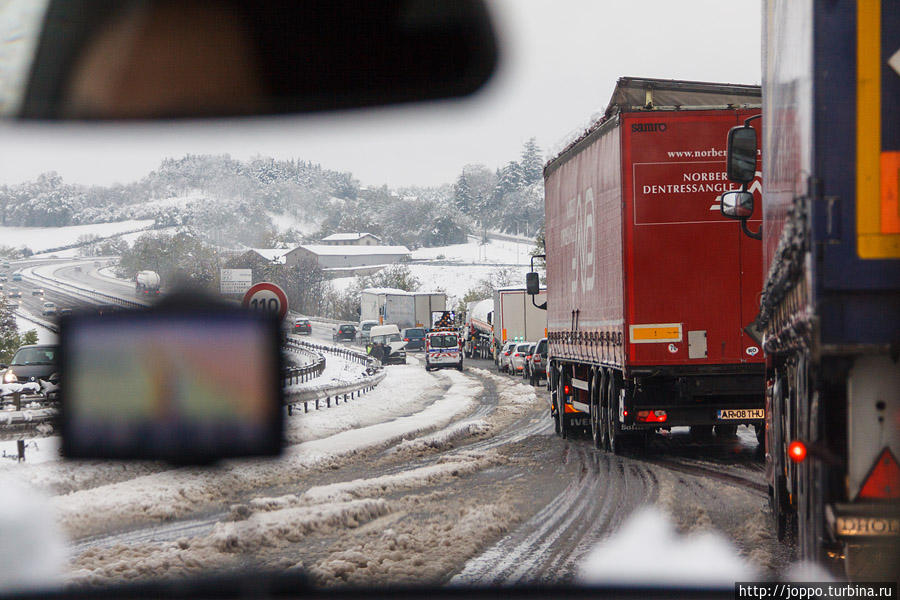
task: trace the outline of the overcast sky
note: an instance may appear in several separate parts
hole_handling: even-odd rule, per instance
[[[605,106],[619,76],[653,77],[754,84],[760,83],[760,0],[644,0],[640,3],[602,0],[499,0],[490,3],[503,52],[500,68],[488,86],[474,99],[406,108],[394,108],[322,116],[256,120],[246,123],[218,123],[142,128],[120,126],[3,126],[0,130],[0,183],[17,183],[54,169],[70,182],[105,184],[136,180],[157,166],[162,157],[199,153],[228,153],[239,159],[259,155],[310,160],[329,168],[349,172],[366,185],[434,185],[453,182],[464,164],[482,163],[494,168],[518,157],[522,144],[533,136],[547,156],[572,131],[586,126],[592,113]]]

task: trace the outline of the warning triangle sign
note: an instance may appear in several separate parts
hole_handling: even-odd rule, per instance
[[[870,472],[866,478],[858,495],[858,499],[895,499],[900,498],[900,465],[890,449],[886,447],[879,456]]]

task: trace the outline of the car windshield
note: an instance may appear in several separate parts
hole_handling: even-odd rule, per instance
[[[23,366],[40,364],[43,365],[54,364],[56,356],[56,349],[51,347],[36,347],[32,348],[24,348],[17,351],[10,364]]]
[[[458,337],[454,334],[437,334],[429,337],[430,344],[432,348],[453,348],[458,347]]]
[[[871,437],[872,453],[897,445],[891,431],[869,436],[831,422],[766,421],[768,405],[832,406],[850,386],[811,366],[821,402],[804,403],[786,388],[828,343],[776,369],[749,331],[766,319],[796,325],[777,309],[757,317],[766,273],[762,258],[776,253],[781,227],[767,225],[759,242],[722,215],[720,195],[742,187],[726,177],[726,135],[761,110],[761,65],[760,2],[487,0],[484,6],[499,43],[497,69],[486,85],[457,98],[359,109],[345,105],[347,83],[356,73],[376,103],[401,80],[370,65],[404,39],[445,44],[431,25],[476,2],[358,2],[336,22],[293,23],[275,2],[0,0],[0,266],[15,283],[0,303],[0,364],[24,366],[68,361],[76,320],[131,322],[136,314],[197,292],[211,305],[276,313],[280,360],[268,371],[248,357],[262,342],[251,335],[227,342],[222,332],[174,330],[149,342],[123,326],[82,347],[77,361],[89,417],[101,421],[121,409],[123,419],[93,441],[99,448],[127,438],[153,446],[143,432],[149,422],[173,426],[163,447],[171,462],[63,459],[60,423],[70,416],[70,383],[28,385],[30,406],[15,406],[13,373],[0,368],[0,459],[0,540],[6,542],[0,592],[44,586],[104,592],[120,584],[240,575],[242,590],[270,572],[301,577],[320,587],[495,586],[605,583],[669,587],[668,580],[705,582],[712,572],[735,581],[779,579],[820,540],[834,563],[851,554],[821,520],[812,537],[798,537],[809,511],[850,505],[871,463],[850,479],[832,467],[853,462],[813,447],[821,442]],[[823,148],[839,139],[894,140],[857,126],[887,127],[898,114],[892,103],[857,125],[855,95],[825,118],[802,105],[750,126],[782,135],[769,149],[805,175],[747,183],[757,202],[747,230],[760,231],[763,215],[787,215],[786,207],[764,205],[761,194],[813,178]],[[849,151],[844,169],[876,201],[856,236],[853,185],[827,179],[838,226],[812,264],[846,248],[885,249],[896,234],[896,196],[871,185],[896,186],[894,146]],[[845,16],[843,29],[857,36],[856,3],[799,2],[784,22],[811,21],[774,77],[778,94],[830,98],[825,79],[802,70],[856,51],[855,41],[837,40],[822,59],[809,55],[828,36],[811,15],[821,3]],[[187,415],[225,429],[225,409],[236,424],[228,439],[235,447],[266,415],[253,398],[278,389],[279,457],[230,458],[189,467],[181,449],[205,441],[178,419]],[[279,96],[285,71],[319,91],[313,110],[328,102],[339,110],[277,115],[280,103],[259,102],[236,118],[198,118],[233,97]],[[406,72],[427,59],[433,90],[443,90],[448,73],[477,67],[455,53],[404,54],[393,68]],[[895,96],[894,47],[860,72]],[[807,463],[771,457],[775,433],[809,444]],[[398,31],[369,31],[366,6],[403,10]],[[128,115],[125,105],[189,118],[100,121],[80,117]],[[895,403],[860,400],[872,422],[895,423]],[[57,119],[11,119],[15,115],[54,99],[63,102]],[[801,252],[773,293],[789,300],[804,263]],[[870,330],[866,315],[843,314],[846,335]],[[859,39],[894,41],[891,9],[882,8],[885,33]],[[335,48],[290,62],[316,39]],[[526,276],[534,268],[545,294],[526,295]],[[702,261],[683,260],[681,249],[705,242]],[[539,339],[540,361],[512,359]],[[840,499],[797,494],[842,485]],[[679,293],[702,289],[710,305],[684,301]],[[890,260],[873,257],[859,275],[886,285],[868,270]],[[848,283],[838,292],[869,301],[869,293]],[[856,88],[856,64],[834,80]],[[887,395],[896,380],[888,377],[866,393]],[[807,129],[825,120],[837,128],[826,135]],[[873,158],[870,169],[857,170],[856,154]],[[733,282],[745,296],[719,297]],[[373,326],[402,331],[368,338]],[[736,86],[715,94],[704,81]],[[717,371],[709,381],[690,379],[705,369]],[[714,125],[704,125],[716,110],[729,113]],[[799,152],[805,139],[829,143]],[[645,278],[626,269],[659,268]],[[631,253],[631,242],[654,253]]]

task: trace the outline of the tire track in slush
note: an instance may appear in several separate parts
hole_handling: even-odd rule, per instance
[[[637,507],[653,501],[658,491],[656,476],[644,465],[618,456],[596,452],[583,443],[568,441],[566,445],[564,463],[575,462],[579,468],[578,474],[561,493],[542,509],[480,555],[469,560],[460,572],[451,579],[450,585],[488,585],[571,581],[577,561],[598,541],[610,533]]]

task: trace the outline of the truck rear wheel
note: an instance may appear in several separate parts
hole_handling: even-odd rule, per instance
[[[614,373],[609,371],[606,388],[607,392],[606,396],[607,404],[607,440],[609,451],[616,454],[620,454],[622,450],[622,439],[618,417],[618,389]]]
[[[559,436],[564,439],[568,436],[568,429],[566,421],[565,410],[564,378],[561,374],[558,378],[558,384],[556,398],[556,412],[557,422],[556,431]]]
[[[603,450],[603,432],[602,431],[603,423],[600,417],[601,404],[600,403],[600,387],[601,378],[598,371],[594,370],[592,373],[590,388],[590,417],[592,441],[595,449]]]

